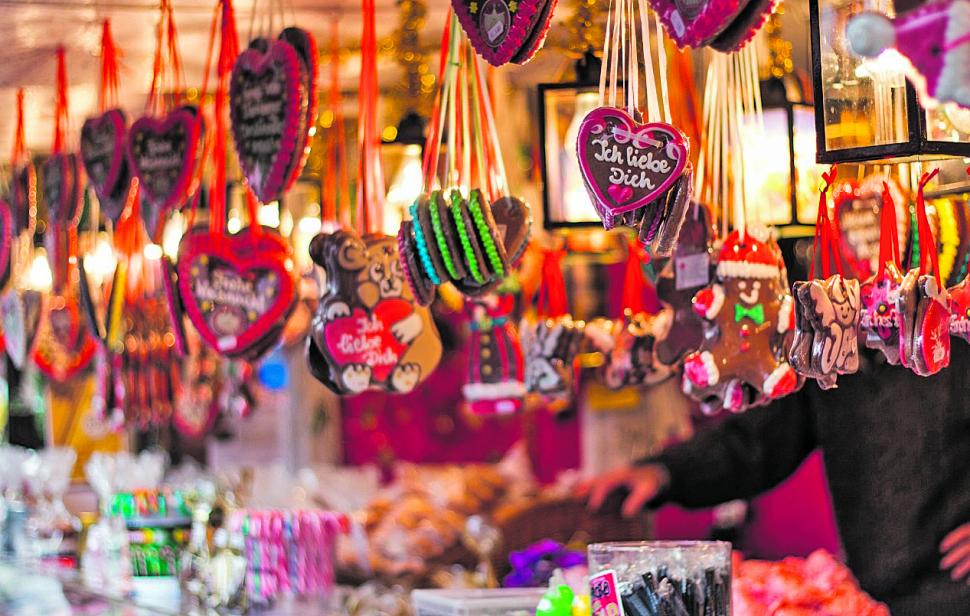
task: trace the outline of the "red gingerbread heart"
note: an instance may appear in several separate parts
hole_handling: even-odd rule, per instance
[[[76,297],[60,295],[52,298],[47,320],[42,325],[42,331],[38,345],[34,353],[34,361],[40,371],[48,377],[58,382],[66,382],[88,366],[93,359],[96,348],[94,340],[89,336],[80,314]]]
[[[82,126],[80,140],[80,156],[90,184],[94,189],[100,202],[102,211],[109,219],[116,222],[123,211],[125,202],[123,194],[127,186],[129,177],[126,149],[127,139],[127,125],[124,112],[119,109],[111,109],[100,115],[87,119]]]
[[[668,190],[681,175],[688,161],[689,147],[686,138],[676,127],[663,123],[638,124],[622,109],[601,107],[590,112],[583,120],[578,133],[577,146],[580,170],[597,212],[607,228],[611,228],[616,215],[642,208],[655,201]]]
[[[203,228],[197,228],[184,236],[180,244],[177,271],[179,293],[186,313],[204,341],[214,349],[229,357],[251,356],[269,350],[282,331],[279,326],[289,315],[295,303],[295,285],[292,273],[292,261],[288,245],[275,231],[265,228],[255,235],[250,228],[231,236],[214,234]]]
[[[230,113],[234,141],[240,164],[251,187],[259,200],[265,203],[278,199],[285,190],[293,160],[303,155],[304,141],[299,137],[305,129],[307,98],[304,93],[299,58],[292,45],[282,40],[272,41],[258,40],[237,57],[230,83]]]
[[[495,67],[511,62],[524,64],[538,51],[549,25],[557,0],[452,0],[452,6],[466,35],[479,55]]]
[[[143,117],[134,122],[129,131],[127,146],[128,158],[132,173],[138,178],[143,198],[142,208],[143,216],[147,220],[149,233],[155,234],[158,219],[168,210],[182,205],[191,191],[198,163],[199,144],[205,124],[194,106],[184,106],[170,112],[163,118]]]
[[[699,48],[712,42],[720,33],[724,31],[739,14],[752,0],[649,0],[652,7],[663,23],[668,35],[680,47],[688,47]]]
[[[352,364],[370,365],[372,369],[371,376],[373,382],[385,382],[409,346],[399,341],[393,332],[393,325],[414,313],[414,306],[409,302],[399,299],[390,299],[379,302],[370,313],[356,307],[350,315],[334,319],[327,327],[324,333],[327,345],[336,364],[341,367]]]

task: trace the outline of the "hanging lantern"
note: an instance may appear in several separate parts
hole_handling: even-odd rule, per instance
[[[814,87],[817,101],[815,112],[818,163],[833,163],[890,160],[895,162],[951,156],[970,157],[970,123],[965,112],[951,105],[941,105],[930,111],[920,106],[914,86],[906,79],[907,61],[897,50],[890,48],[873,58],[864,58],[853,54],[845,33],[850,18],[864,10],[893,15],[892,3],[887,0],[866,0],[862,2],[847,2],[843,0],[810,0],[810,20]]]
[[[760,70],[760,88],[763,110],[763,130],[752,136],[758,146],[747,149],[744,182],[748,207],[755,219],[778,227],[783,237],[813,235],[817,206],[817,184],[825,167],[816,164],[815,123],[811,93],[807,77],[795,71],[791,55],[792,44],[782,37],[780,16],[784,7],[780,7],[769,19],[764,28],[769,60]],[[751,125],[743,124],[742,131]]]
[[[588,51],[575,65],[576,81],[564,83],[543,83],[538,85],[539,122],[540,132],[540,165],[543,185],[544,229],[551,229],[577,227],[602,227],[601,220],[593,206],[579,170],[576,148],[578,131],[583,118],[598,105],[598,81],[600,60]]]
[[[427,120],[416,112],[410,110],[400,121],[398,125],[385,130],[381,147],[381,155],[385,168],[390,172],[385,176],[389,179],[382,226],[386,233],[396,234],[406,209],[417,200],[421,193],[424,181],[422,167],[423,150]]]

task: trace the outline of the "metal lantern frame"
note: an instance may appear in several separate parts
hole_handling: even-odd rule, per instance
[[[837,149],[828,149],[826,142],[825,105],[821,58],[821,24],[819,0],[809,0],[810,16],[810,32],[812,55],[812,82],[816,97],[815,113],[816,121],[817,162],[827,164],[895,159],[899,162],[925,157],[942,157],[951,156],[970,157],[970,143],[933,140],[927,137],[927,111],[919,103],[916,91],[909,79],[905,79],[905,106],[907,114],[906,141],[866,146]]]
[[[553,205],[552,201],[554,197],[551,193],[550,189],[548,161],[547,154],[547,123],[552,119],[547,116],[546,106],[547,92],[559,93],[570,91],[574,96],[597,91],[599,86],[595,83],[575,81],[560,83],[542,83],[537,85],[540,168],[543,196],[543,226],[546,230],[580,228],[593,228],[603,226],[598,218],[589,221],[559,220],[554,217]],[[594,218],[596,212],[591,212]]]
[[[760,82],[764,111],[781,110],[785,112],[787,135],[789,170],[789,193],[790,221],[778,227],[783,236],[801,236],[808,233],[808,223],[799,220],[798,209],[798,186],[799,174],[796,164],[796,114],[800,111],[813,114],[817,126],[818,119],[814,112],[814,105],[802,92],[796,97],[791,96],[791,85],[799,80],[796,75],[790,74],[783,78],[770,77]],[[814,232],[813,224],[810,231]]]

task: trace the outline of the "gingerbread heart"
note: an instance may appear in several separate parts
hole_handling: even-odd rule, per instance
[[[464,31],[478,54],[493,66],[501,66],[512,61],[522,64],[529,60],[538,49],[549,26],[556,0],[485,0],[481,2],[469,0],[452,0],[452,6]]]
[[[500,198],[491,204],[491,214],[503,243],[508,259],[509,264],[515,266],[524,253],[531,236],[532,217],[530,208],[525,202],[515,197],[505,196]]]
[[[58,295],[51,299],[47,317],[41,324],[41,333],[33,355],[35,363],[40,371],[49,378],[60,383],[68,381],[90,364],[96,351],[96,344],[89,335],[78,308],[77,298],[70,295]]]
[[[129,178],[128,164],[126,151],[127,143],[127,124],[124,112],[119,109],[111,109],[100,115],[87,119],[82,126],[80,138],[80,156],[90,184],[95,190],[101,205],[101,210],[110,220],[117,222],[124,208],[124,197],[118,200],[119,187],[127,185]]]
[[[51,155],[43,164],[41,168],[44,198],[51,221],[66,224],[76,223],[80,216],[81,208],[80,168],[75,154],[56,153]]]
[[[14,216],[15,234],[19,235],[25,231],[33,233],[35,226],[37,211],[37,181],[35,167],[30,162],[21,166],[12,169],[9,196]]]
[[[127,152],[129,165],[134,176],[138,178],[143,198],[143,213],[150,210],[159,213],[153,216],[157,220],[164,212],[182,205],[190,193],[198,163],[199,145],[204,127],[204,123],[196,107],[184,106],[170,112],[163,118],[143,117],[134,122],[128,131]],[[149,228],[149,232],[154,235],[157,229]]]
[[[326,348],[330,349],[334,361],[339,365],[361,364],[370,366],[372,381],[385,382],[410,344],[402,341],[392,333],[395,325],[402,322],[414,313],[414,306],[405,300],[394,299],[381,302],[368,313],[358,307],[349,315],[337,318],[330,322],[324,333]]]
[[[287,41],[278,40],[267,44],[265,51],[253,45],[239,55],[234,66],[230,83],[230,113],[234,141],[240,164],[251,188],[262,203],[278,199],[285,190],[294,158],[303,156],[304,141],[300,136],[304,131],[306,98],[301,81],[300,63],[296,51]]]
[[[369,389],[401,393],[409,392],[428,377],[441,360],[442,344],[428,309],[417,305],[403,276],[396,238],[382,235],[369,235],[362,238],[351,232],[341,231],[334,234],[319,235],[311,242],[310,253],[313,260],[325,270],[327,283],[313,320],[308,356],[312,373],[327,386],[342,394],[355,394]]]
[[[303,29],[294,27],[287,27],[280,33],[279,39],[288,42],[296,52],[300,67],[300,79],[302,86],[302,92],[306,95],[307,99],[304,105],[305,113],[303,128],[300,132],[298,147],[298,155],[294,157],[288,175],[285,190],[290,189],[299,176],[305,164],[310,151],[311,141],[310,129],[316,124],[318,105],[317,89],[318,81],[318,52],[315,39],[311,33]]]
[[[581,173],[596,210],[607,228],[613,227],[615,216],[642,208],[658,200],[680,177],[688,161],[689,147],[685,136],[674,126],[664,123],[638,124],[625,111],[616,108],[600,107],[592,111],[583,119],[578,132],[577,149]]]
[[[659,17],[671,39],[681,48],[686,47],[698,48],[708,44],[721,34],[752,0],[649,0],[650,5]]]
[[[3,334],[6,352],[16,368],[20,369],[24,367],[26,358],[33,354],[39,328],[44,311],[44,295],[38,292],[30,290],[18,291],[11,289],[0,296],[0,314],[2,314]]]
[[[266,227],[255,234],[250,227],[233,236],[213,234],[206,228],[197,227],[184,236],[180,242],[177,269],[179,293],[186,313],[204,341],[215,350],[229,357],[251,356],[249,352],[269,350],[281,331],[278,325],[286,320],[295,303],[295,284],[292,273],[292,261],[287,243],[273,230]]]

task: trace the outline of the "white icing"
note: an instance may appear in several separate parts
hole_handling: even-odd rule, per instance
[[[462,389],[463,395],[465,399],[470,401],[485,400],[496,400],[510,398],[524,397],[526,393],[526,388],[523,382],[517,381],[506,381],[498,383],[469,383],[464,385]]]
[[[769,279],[778,277],[780,274],[780,268],[774,265],[741,261],[720,261],[717,267],[718,276],[722,278],[748,278]]]

